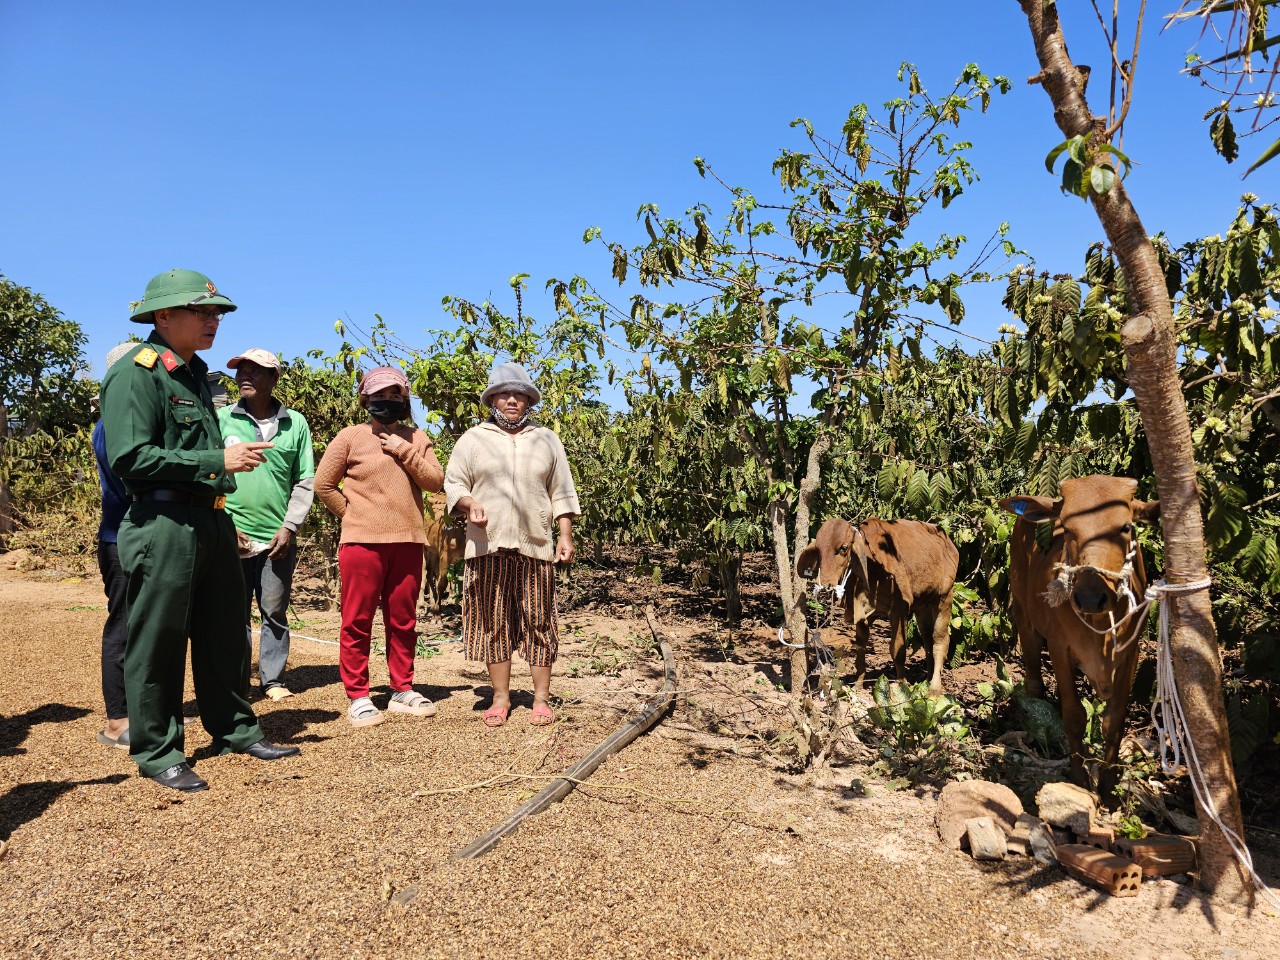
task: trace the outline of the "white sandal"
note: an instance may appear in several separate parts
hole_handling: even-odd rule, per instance
[[[388,712],[402,713],[420,717],[426,717],[436,715],[437,707],[427,698],[413,690],[394,692],[387,706]]]
[[[352,701],[348,709],[349,720],[352,726],[357,728],[371,726],[382,723],[385,718],[368,697],[362,697]]]

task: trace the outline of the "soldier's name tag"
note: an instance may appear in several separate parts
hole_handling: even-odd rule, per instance
[[[195,401],[190,399],[176,396],[171,396],[170,399],[171,404],[176,406],[193,407],[196,405]]]

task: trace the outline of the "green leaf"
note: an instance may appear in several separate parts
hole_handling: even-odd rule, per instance
[[[896,465],[892,462],[886,462],[877,475],[877,490],[880,497],[885,500],[891,500],[896,492],[898,485]]]
[[[1124,167],[1121,175],[1127,175],[1131,168],[1132,164],[1128,156],[1111,144],[1105,143],[1099,145],[1096,149],[1100,152],[1107,153],[1115,157],[1120,160]]]
[[[1047,172],[1053,173],[1055,164],[1058,158],[1067,150],[1071,143],[1071,139],[1062,142],[1051,150],[1046,157],[1045,164]]]
[[[1280,139],[1275,140],[1246,171],[1244,176],[1247,176],[1257,169],[1271,160],[1278,154],[1280,154]]]
[[[912,508],[922,512],[927,510],[930,505],[930,494],[927,471],[922,470],[914,470],[907,485],[906,495],[907,501]]]
[[[1237,140],[1232,121],[1225,107],[1215,117],[1210,126],[1210,132],[1211,140],[1216,151],[1225,159],[1228,164],[1232,163],[1237,159],[1239,154]]]
[[[1251,537],[1251,529],[1248,516],[1242,506],[1244,495],[1239,489],[1228,485],[1221,485],[1213,496],[1205,520],[1205,535],[1211,547],[1225,554],[1234,554],[1248,543]]]
[[[1090,167],[1090,183],[1094,192],[1100,195],[1106,195],[1112,188],[1116,181],[1116,173],[1111,167],[1101,164]]]
[[[1063,166],[1060,188],[1063,193],[1087,199],[1087,191],[1084,185],[1083,169],[1074,159],[1069,159]]]

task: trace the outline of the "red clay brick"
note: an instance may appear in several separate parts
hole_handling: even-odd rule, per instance
[[[1082,844],[1064,844],[1057,847],[1056,852],[1058,860],[1068,874],[1081,881],[1100,888],[1117,897],[1130,897],[1138,894],[1143,874],[1139,866],[1127,858]]]
[[[1114,832],[1112,828],[1104,825],[1092,824],[1088,832],[1083,834],[1079,833],[1076,834],[1077,841],[1081,844],[1093,847],[1100,850],[1111,851],[1114,840]]]
[[[1189,872],[1196,869],[1197,851],[1194,841],[1186,837],[1158,834],[1151,834],[1141,839],[1117,838],[1111,847],[1114,852],[1131,859],[1140,866],[1144,877],[1156,877]]]

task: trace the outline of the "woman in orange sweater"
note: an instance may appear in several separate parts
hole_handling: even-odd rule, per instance
[[[409,417],[409,384],[403,373],[392,367],[379,367],[368,372],[359,383],[359,403],[370,412],[370,421],[343,429],[329,444],[315,473],[315,494],[341,522],[339,557],[341,592],[340,674],[350,702],[348,712],[351,725],[361,727],[382,723],[384,716],[369,698],[369,660],[373,615],[382,606],[391,691],[387,711],[423,717],[437,712],[430,700],[413,690],[417,598],[421,588],[423,545],[423,491],[441,491],[444,474],[430,440],[422,430],[402,422]]]

